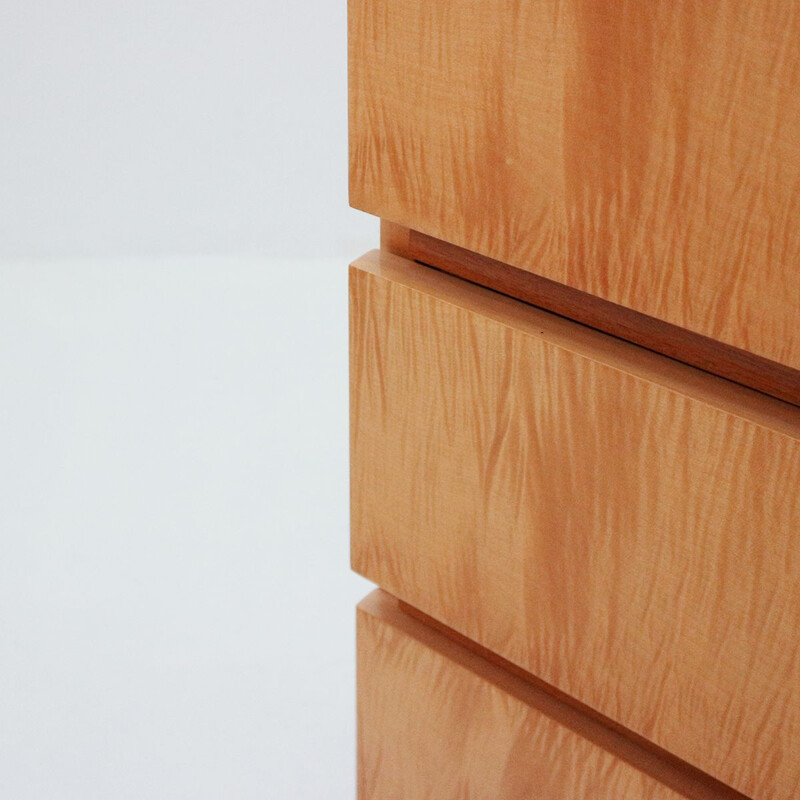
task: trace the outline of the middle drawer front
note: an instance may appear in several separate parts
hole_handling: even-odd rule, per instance
[[[372,254],[351,267],[351,368],[352,560],[354,569],[445,624],[747,795],[775,800],[800,794],[800,481],[800,412],[795,408],[395,256]]]

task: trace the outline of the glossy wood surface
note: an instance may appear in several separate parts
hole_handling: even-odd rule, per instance
[[[435,237],[795,369],[800,369],[800,46],[800,4],[794,0],[754,0],[749,3],[612,0],[349,0],[350,198],[354,206]]]
[[[649,800],[734,800],[739,794],[682,765],[649,752],[548,694],[499,668],[401,612],[395,599],[378,590],[362,601],[358,609],[358,772],[359,800],[449,800],[532,800],[575,800],[579,798]]]
[[[800,409],[398,257],[375,251],[351,267],[351,463],[352,565],[357,571],[433,617],[647,739],[754,798],[784,800],[800,793]]]

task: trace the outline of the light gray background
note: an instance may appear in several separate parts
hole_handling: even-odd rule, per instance
[[[0,748],[0,797],[17,800],[119,798],[354,798],[354,603],[371,588],[348,569],[346,261],[377,244],[377,221],[346,208],[346,2],[156,2],[0,0]]]
[[[299,3],[251,0],[0,0],[0,256],[234,253],[289,256],[349,257],[375,244],[375,222],[347,208],[346,73],[346,0],[309,0]]]

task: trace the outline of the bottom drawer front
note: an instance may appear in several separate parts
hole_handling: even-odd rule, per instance
[[[351,270],[351,420],[352,562],[355,570],[413,606],[665,750],[758,800],[800,797],[800,413],[799,409],[401,258],[378,253],[358,261]]]
[[[360,800],[450,800],[532,800],[677,800],[730,800],[741,796],[698,773],[643,748],[536,687],[520,679],[404,613],[395,599],[378,590],[361,603],[358,612],[358,783]]]

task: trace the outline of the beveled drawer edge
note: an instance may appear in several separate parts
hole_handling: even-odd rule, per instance
[[[800,441],[800,409],[794,405],[691,366],[538,307],[383,250],[372,250],[350,265],[351,282],[360,270],[383,280],[395,282],[415,292],[434,295],[455,306],[478,307],[482,315],[584,358],[598,362],[669,390]]]
[[[381,247],[389,252],[435,268],[562,316],[738,384],[800,407],[800,371],[598,297],[457,246],[385,219],[381,219]]]

